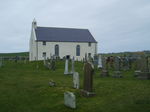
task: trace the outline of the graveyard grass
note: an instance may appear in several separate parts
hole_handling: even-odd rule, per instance
[[[82,97],[80,94],[80,90],[76,90],[72,88],[73,85],[72,80],[72,76],[66,76],[62,73],[64,73],[64,62],[62,61],[56,62],[56,71],[51,71],[47,69],[43,66],[43,62],[28,62],[25,65],[24,62],[20,62],[16,63],[11,61],[4,62],[5,66],[0,69],[0,112],[150,112],[150,80],[139,80],[133,77],[133,70],[122,73],[124,74],[124,78],[120,79],[116,79],[111,77],[107,78],[100,78],[99,75],[100,74],[99,70],[95,70],[94,81],[94,91],[96,92],[96,96],[88,98]],[[69,108],[64,105],[64,92],[70,91],[75,93],[76,97],[77,104],[77,108],[74,110]],[[82,88],[83,78],[83,63],[79,62],[75,62],[75,67],[76,71],[80,73],[80,88]],[[53,79],[56,83],[56,87],[49,87],[48,82]],[[38,63],[39,69],[36,69],[36,64]],[[111,74],[112,76],[112,71]]]

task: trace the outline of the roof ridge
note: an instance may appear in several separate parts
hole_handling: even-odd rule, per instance
[[[51,28],[64,29],[71,29],[84,30],[89,30],[85,28],[75,28],[71,27],[73,28],[60,27],[54,27],[42,26],[38,26],[36,27],[47,28]]]

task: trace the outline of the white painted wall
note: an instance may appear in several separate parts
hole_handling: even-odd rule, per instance
[[[44,59],[43,56],[43,52],[46,52],[46,57],[50,57],[50,54],[53,55],[55,54],[55,45],[57,45],[58,43],[59,47],[59,57],[62,58],[67,55],[70,55],[71,59],[74,56],[76,60],[82,60],[85,56],[86,52],[87,54],[90,53],[91,53],[92,58],[96,52],[97,53],[95,49],[96,47],[94,46],[97,46],[96,43],[91,43],[91,46],[88,46],[88,43],[74,42],[46,42],[46,45],[43,45],[43,42],[37,42],[38,46],[37,44],[38,48],[38,60],[42,60]],[[79,45],[80,45],[80,56],[76,56],[76,46]]]

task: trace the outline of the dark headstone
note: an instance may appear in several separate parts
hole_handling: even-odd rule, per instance
[[[120,70],[121,70],[121,61],[120,57],[116,56],[115,59],[115,69],[114,73],[112,77],[115,78],[122,78],[123,77]]]
[[[94,55],[94,65],[98,65],[98,55]]]
[[[134,73],[134,77],[138,77],[141,72],[140,70],[135,70]]]
[[[149,66],[149,57],[148,57],[144,55],[143,55],[141,59],[141,74],[140,72],[137,78],[140,79],[150,79],[150,75]]]
[[[83,86],[83,90],[81,92],[83,96],[88,97],[96,95],[95,94],[93,91],[93,77],[94,69],[93,65],[89,62],[86,62],[84,65],[84,77]]]
[[[56,68],[56,63],[54,59],[52,59],[51,64],[51,70],[55,70]]]
[[[109,75],[108,69],[107,69],[106,65],[106,61],[105,57],[102,57],[102,71],[100,75],[100,77],[108,77]]]

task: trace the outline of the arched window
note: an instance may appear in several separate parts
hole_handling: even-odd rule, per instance
[[[80,56],[80,45],[77,45],[76,48],[76,56]]]
[[[59,45],[55,45],[55,56],[59,56]]]

